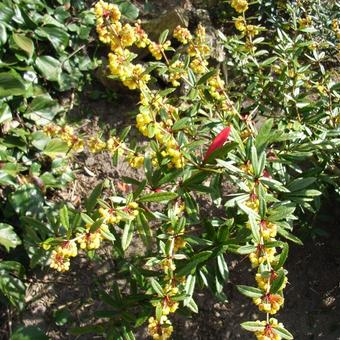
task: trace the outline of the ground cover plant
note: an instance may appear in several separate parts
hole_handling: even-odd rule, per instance
[[[100,1],[88,7],[81,2],[44,1],[28,2],[20,0],[4,2],[0,8],[0,33],[1,41],[0,87],[1,157],[0,182],[2,192],[0,239],[2,250],[0,287],[3,301],[19,311],[25,309],[25,288],[31,271],[51,268],[67,276],[78,255],[86,255],[86,261],[98,261],[100,248],[108,246],[118,280],[111,283],[111,289],[97,291],[105,307],[96,312],[96,323],[69,329],[73,337],[93,332],[109,339],[133,339],[140,328],[146,328],[149,338],[169,339],[175,330],[172,321],[177,314],[187,317],[200,311],[194,297],[198,289],[209,289],[217,301],[227,303],[228,299],[224,289],[230,274],[226,254],[235,254],[248,261],[254,277],[251,284],[238,281],[237,290],[250,299],[259,311],[256,318],[241,322],[245,337],[254,336],[258,339],[294,339],[294,332],[284,325],[276,314],[283,309],[289,274],[285,267],[291,242],[304,246],[294,231],[305,230],[313,236],[321,235],[323,230],[311,228],[311,217],[318,214],[323,198],[330,192],[339,195],[339,77],[338,72],[340,33],[339,6],[336,2],[284,1],[276,4],[235,0],[215,4],[219,27],[212,41],[211,34],[200,21],[159,32],[159,38],[151,38],[138,17],[139,7],[124,1],[112,3]],[[68,116],[77,95],[99,65],[109,81],[119,84],[139,97],[133,125],[89,136],[81,130],[81,123],[71,123]],[[78,204],[65,200],[53,200],[53,194],[71,185],[78,178],[74,169],[78,155],[109,154],[113,167],[123,161],[133,170],[112,180],[103,178]],[[62,96],[68,92],[70,100],[62,106]],[[19,328],[12,337],[25,333],[25,329]],[[217,47],[223,56],[216,57]]]

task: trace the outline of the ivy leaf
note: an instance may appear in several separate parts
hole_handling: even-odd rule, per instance
[[[12,36],[15,43],[20,49],[27,53],[28,57],[31,59],[35,50],[33,41],[29,38],[22,34],[13,33]]]
[[[139,14],[139,10],[136,6],[131,3],[127,1],[125,1],[119,5],[119,8],[122,14],[122,15],[131,20],[134,20],[138,18]]]
[[[9,96],[20,96],[25,94],[26,90],[24,82],[20,75],[12,69],[12,70],[8,72],[4,72],[0,73],[0,98],[6,97]]]
[[[61,73],[61,63],[56,59],[50,56],[46,55],[44,56],[40,56],[36,59],[35,64],[38,69],[45,79],[52,81],[58,81]]]
[[[43,153],[53,159],[58,157],[62,157],[66,155],[66,154],[69,149],[69,147],[66,142],[60,139],[56,138],[57,139],[52,139],[46,146],[43,151]]]
[[[0,223],[0,244],[5,247],[8,252],[10,248],[14,248],[18,245],[22,243],[20,239],[14,231],[14,229],[12,226],[5,223]]]

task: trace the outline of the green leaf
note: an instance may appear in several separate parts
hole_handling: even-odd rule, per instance
[[[183,302],[183,305],[186,306],[190,303],[190,300],[192,300],[192,294],[193,296],[196,280],[196,276],[194,275],[188,275],[187,280],[186,278],[185,291],[187,296],[186,297]]]
[[[174,131],[180,130],[188,127],[189,123],[191,119],[190,117],[185,117],[178,120],[173,124],[172,129]]]
[[[309,186],[316,181],[316,178],[314,177],[307,177],[303,178],[297,178],[292,181],[289,183],[288,183],[287,187],[292,193],[303,189]]]
[[[213,251],[203,251],[199,253],[192,256],[190,260],[181,268],[177,271],[177,274],[180,276],[186,275],[190,273],[191,271],[197,267],[197,265],[205,261],[211,256],[212,252]]]
[[[92,224],[90,229],[90,233],[93,233],[97,231],[102,225],[105,219],[106,218],[98,218],[100,219],[96,219],[94,223]]]
[[[59,157],[64,157],[69,149],[69,147],[65,141],[55,138],[57,139],[52,139],[46,146],[43,151],[43,153],[53,159]]]
[[[246,245],[242,246],[238,248],[237,249],[237,253],[242,255],[246,255],[256,251],[256,246],[252,245]]]
[[[6,43],[7,39],[8,38],[6,29],[5,25],[3,25],[0,21],[0,45],[4,45]]]
[[[276,326],[277,327],[273,328],[273,332],[279,335],[283,339],[291,340],[294,339],[293,335],[287,330],[286,329],[282,327]]]
[[[65,229],[67,231],[69,230],[70,226],[69,220],[68,209],[66,205],[64,205],[59,211],[59,213],[60,221],[62,225]]]
[[[9,195],[9,202],[17,214],[22,215],[28,214],[28,213],[32,214],[36,214],[42,211],[44,203],[44,198],[40,190],[35,186],[31,184],[27,184],[18,188],[16,191]]]
[[[14,231],[14,229],[12,226],[5,223],[0,223],[0,244],[5,247],[8,252],[10,248],[14,248],[18,245],[22,243],[20,239]]]
[[[13,33],[12,36],[15,43],[20,49],[27,53],[28,57],[31,59],[34,53],[34,45],[32,39],[29,38],[22,34]]]
[[[45,79],[52,81],[58,81],[61,73],[61,63],[56,59],[50,56],[46,55],[44,56],[40,56],[36,59],[35,64],[38,69]]]
[[[274,268],[276,269],[276,270],[281,268],[284,264],[288,256],[289,248],[288,244],[284,242],[282,250],[279,257],[277,265],[276,263]]]
[[[12,335],[10,339],[11,340],[49,340],[48,336],[46,336],[40,328],[35,326],[31,326],[23,327],[25,326],[21,326],[15,330]]]
[[[33,120],[36,124],[41,125],[45,125],[51,123],[56,115],[63,109],[57,103],[57,102],[47,95],[41,95],[34,98],[28,107],[26,113],[25,111],[24,117]]]
[[[122,15],[131,20],[134,20],[138,18],[139,14],[139,9],[129,1],[125,1],[120,4],[119,3],[119,8],[122,14]]]
[[[24,95],[26,91],[25,85],[20,75],[12,69],[12,70],[8,72],[4,72],[0,73],[0,98],[1,98],[9,96],[17,96]]]
[[[226,281],[228,279],[229,275],[229,271],[228,266],[222,253],[217,256],[217,264],[219,271],[219,272],[221,275],[222,279]]]
[[[85,202],[85,207],[87,212],[92,212],[96,205],[99,197],[100,197],[101,194],[103,189],[103,182],[100,182],[102,183],[97,184],[93,191],[91,193],[87,200]]]
[[[26,288],[24,284],[16,275],[12,275],[11,270],[5,270],[1,269],[0,272],[0,291],[4,294],[11,304],[20,310],[24,309],[25,297],[25,290]]]
[[[198,313],[198,307],[194,300],[191,298],[187,303],[186,305],[192,312],[197,313]]]
[[[262,324],[258,321],[249,321],[247,322],[241,323],[241,327],[248,331],[255,332],[261,331],[260,332],[264,330],[265,326],[261,325]]]
[[[132,240],[134,229],[134,224],[130,222],[127,222],[124,227],[123,234],[121,240],[121,245],[123,250],[125,251],[129,246]]]
[[[178,194],[173,192],[160,192],[158,193],[153,193],[142,196],[137,201],[142,203],[145,202],[167,202],[174,199],[178,197]]]
[[[58,51],[62,51],[68,46],[69,40],[69,35],[65,30],[65,28],[58,27],[50,25],[46,25],[46,26],[41,27],[35,32],[38,36],[46,38],[50,41],[54,48]]]
[[[249,286],[241,285],[237,285],[237,288],[240,293],[248,297],[252,298],[256,298],[261,297],[263,296],[263,292],[261,289]]]
[[[282,236],[291,241],[300,245],[303,245],[303,243],[300,239],[283,228],[279,226],[278,227],[278,233]]]
[[[9,105],[5,104],[7,103],[3,103],[1,104],[0,105],[0,124],[5,123],[3,122],[8,121],[12,120],[12,114]]]
[[[251,229],[254,240],[258,243],[260,243],[260,231],[259,224],[254,216],[255,215],[249,215],[248,218],[249,218],[249,222],[251,226]]]
[[[285,274],[283,269],[280,269],[277,273],[278,275],[276,279],[271,283],[270,291],[273,295],[282,289],[282,286],[285,280]]]
[[[87,224],[92,225],[94,222],[92,218],[86,214],[85,213],[81,213],[81,215],[80,215],[82,220]]]
[[[163,297],[164,295],[163,289],[159,283],[158,283],[156,279],[152,278],[149,279],[149,280],[152,287],[154,291],[159,297]]]
[[[165,43],[169,33],[169,30],[167,29],[163,31],[160,35],[159,40],[159,44],[161,45]]]

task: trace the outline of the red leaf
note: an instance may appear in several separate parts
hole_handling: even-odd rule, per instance
[[[226,127],[215,137],[208,149],[205,155],[204,160],[205,162],[211,154],[216,150],[222,147],[224,143],[225,143],[229,136],[231,131],[231,127]]]

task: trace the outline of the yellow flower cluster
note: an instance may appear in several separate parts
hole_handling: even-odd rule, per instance
[[[279,294],[273,294],[269,293],[262,296],[263,297],[255,298],[253,300],[254,304],[258,306],[260,311],[271,314],[276,314],[279,309],[280,309],[284,302],[284,298]]]
[[[332,29],[336,34],[336,38],[339,39],[340,39],[340,35],[339,22],[337,19],[333,19],[332,22]],[[338,47],[339,49],[339,44]]]
[[[277,277],[277,275],[275,271],[273,270],[270,272],[260,272],[256,273],[255,279],[257,283],[258,287],[264,291],[269,291],[271,284]],[[287,277],[285,276],[284,280],[280,289],[281,290],[283,290],[285,288],[288,281]]]
[[[104,208],[100,207],[98,211],[101,217],[102,218],[103,218],[105,223],[112,224],[116,224],[120,222],[121,221],[130,221],[136,218],[136,217],[139,213],[139,209],[138,211],[139,206],[137,202],[130,202],[125,206],[113,208]]]
[[[188,73],[184,70],[184,64],[182,61],[178,60],[176,60],[176,61],[169,65],[169,77],[168,81],[171,82],[174,87],[176,87],[180,85],[180,83],[178,80],[180,79]]]
[[[246,23],[244,17],[242,16],[237,17],[234,21],[234,22],[236,29],[242,32],[245,31],[246,27]]]
[[[231,7],[233,7],[234,8],[236,12],[241,13],[245,12],[248,8],[248,4],[247,0],[231,0]]]
[[[142,167],[144,163],[144,156],[142,155],[137,154],[132,152],[130,152],[127,157],[128,162],[131,167],[137,169]]]
[[[308,27],[310,27],[312,23],[312,18],[309,16],[304,17],[306,18],[300,18],[299,21],[299,28],[302,29]]]
[[[188,44],[192,39],[193,38],[190,32],[187,28],[184,28],[179,25],[178,25],[173,32],[173,37],[178,40],[181,44]]]
[[[161,44],[153,42],[150,43],[148,48],[150,52],[156,60],[161,60],[163,56],[165,51],[170,47],[171,43],[170,41],[166,41],[165,43]]]
[[[173,331],[173,327],[169,319],[164,315],[162,315],[158,321],[155,317],[150,317],[148,321],[148,331],[151,337],[156,340],[166,340],[170,338]]]
[[[257,195],[255,193],[251,193],[249,196],[248,200],[245,203],[246,206],[251,209],[258,213],[259,209],[259,201]]]
[[[276,237],[277,231],[277,225],[268,221],[262,220],[260,223],[260,231],[262,236],[264,240],[268,240],[268,239]]]
[[[274,247],[268,248],[263,245],[258,245],[257,249],[256,251],[249,254],[249,258],[253,267],[257,267],[261,264],[265,263],[266,262],[270,264],[270,263],[274,262],[275,258],[276,250]]]
[[[133,65],[131,60],[135,57],[130,51],[126,49],[134,44],[140,47],[145,47],[150,44],[150,41],[138,22],[133,28],[129,23],[123,25],[119,20],[120,20],[121,15],[117,6],[110,4],[100,0],[95,6],[95,11],[97,23],[97,30],[100,40],[104,43],[110,45],[111,49],[111,53],[109,55],[109,68],[112,74],[120,79],[126,87],[132,90],[144,87],[150,79],[149,75],[145,73],[144,67],[140,64]]]
[[[102,141],[99,137],[95,136],[91,137],[90,137],[87,143],[87,145],[89,149],[89,151],[93,153],[97,153],[102,151],[105,150],[106,146],[106,143]]]
[[[165,100],[158,95],[153,93],[149,97],[142,93],[141,96],[141,105],[139,109],[140,111],[136,118],[136,126],[143,135],[150,138],[155,137],[158,142],[163,149],[161,153],[162,157],[170,157],[171,163],[168,167],[174,166],[177,168],[181,168],[185,165],[185,160],[182,154],[179,150],[179,146],[171,132],[171,127],[173,124],[171,117],[178,115],[176,108],[171,105],[166,103]],[[157,113],[161,110],[170,117],[164,122],[160,122],[155,121]]]
[[[95,153],[106,151],[113,153],[118,150],[120,154],[123,152],[123,143],[119,141],[116,137],[111,137],[105,142],[103,141],[97,136],[90,137],[87,141],[77,136],[73,128],[67,125],[61,127],[57,125],[53,124],[48,124],[43,129],[44,133],[51,137],[56,137],[61,139],[66,142],[71,149],[80,153],[86,145],[90,152]]]
[[[57,270],[57,271],[62,272],[69,270],[70,264],[70,257],[74,257],[77,256],[77,248],[76,243],[72,240],[68,241],[65,241],[54,250],[52,251],[50,259],[50,267]]]
[[[51,124],[44,126],[43,130],[45,134],[46,134],[51,137],[57,137],[61,139],[66,142],[70,149],[74,150],[79,152],[83,150],[84,145],[84,141],[76,135],[73,128],[67,125],[63,127],[54,124]]]
[[[206,31],[204,27],[200,24],[199,24],[195,31],[195,35],[193,39],[191,39],[187,50],[188,54],[192,57],[202,60],[206,59],[210,54],[210,47],[207,45],[206,40]]]
[[[278,327],[284,328],[283,324],[278,322],[278,320],[274,318],[270,318],[268,324],[267,321],[257,321],[259,324],[263,326],[263,330],[255,332],[255,334],[257,338],[257,340],[281,340],[282,338],[279,334],[275,332],[275,328]]]

